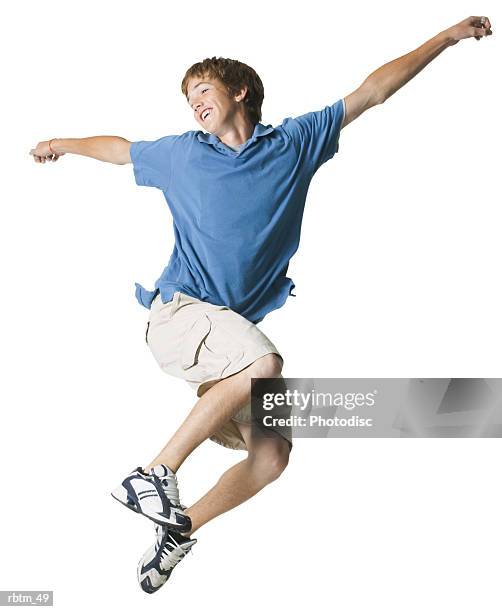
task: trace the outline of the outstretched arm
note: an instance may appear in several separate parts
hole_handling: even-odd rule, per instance
[[[130,148],[131,142],[121,137],[113,136],[97,136],[88,138],[72,139],[55,139],[39,142],[37,146],[29,152],[33,157],[35,162],[42,163],[46,161],[56,161],[61,156],[67,153],[71,153],[91,157],[101,161],[117,164],[125,164],[131,162],[130,153]]]
[[[478,40],[482,37],[492,35],[490,20],[486,17],[472,16],[451,27],[432,38],[415,50],[384,65],[369,75],[359,88],[344,98],[346,110],[342,128],[373,106],[382,103],[421,71],[428,64],[448,47],[457,44],[460,40],[473,37]]]

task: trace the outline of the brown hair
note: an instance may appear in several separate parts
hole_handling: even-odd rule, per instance
[[[188,82],[191,78],[198,77],[202,78],[206,77],[218,79],[225,85],[230,96],[237,95],[245,85],[248,89],[244,102],[250,121],[255,124],[261,121],[261,108],[264,97],[264,88],[260,78],[253,68],[239,61],[220,57],[221,58],[211,57],[192,65],[187,71],[182,81],[181,86],[182,93],[187,97],[188,95]]]

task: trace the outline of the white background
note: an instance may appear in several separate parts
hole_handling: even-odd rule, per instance
[[[12,2],[2,18],[2,105],[1,308],[2,365],[0,589],[53,589],[58,610],[179,610],[333,609],[362,612],[380,607],[389,611],[497,610],[501,609],[500,578],[501,447],[498,440],[297,440],[289,467],[281,478],[249,502],[201,529],[193,552],[158,594],[143,595],[135,581],[136,562],[154,538],[151,524],[115,503],[108,493],[129,470],[152,460],[194,402],[189,385],[162,374],[143,340],[148,312],[134,300],[134,280],[150,288],[168,261],[173,241],[170,214],[160,191],[135,187],[131,166],[115,166],[68,155],[55,164],[36,165],[27,152],[41,139],[113,134],[139,141],[199,128],[179,88],[187,67],[211,55],[239,59],[255,68],[266,85],[262,123],[276,125],[286,117],[320,109],[354,90],[370,72],[471,14],[488,14],[495,33],[490,39],[464,41],[446,51],[385,104],[369,111],[341,132],[340,152],[316,173],[307,200],[301,244],[287,274],[295,280],[297,296],[259,325],[285,355],[285,377],[501,377],[501,371],[500,210],[500,16],[496,2],[441,1],[429,4],[358,0],[349,3],[305,2],[109,2]],[[178,471],[183,502],[190,504],[215,483],[221,472],[245,455],[206,441]]]

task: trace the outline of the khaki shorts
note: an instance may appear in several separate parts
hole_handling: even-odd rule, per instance
[[[164,304],[159,293],[152,302],[146,333],[146,341],[160,367],[165,373],[186,380],[200,397],[215,383],[238,372],[266,354],[275,353],[283,360],[277,348],[258,327],[239,314],[227,307],[204,302],[178,291],[174,293],[172,300]],[[245,442],[235,422],[252,423],[251,405],[250,403],[238,411],[235,416],[213,435],[210,439],[228,448],[246,450]],[[291,443],[290,435],[278,430],[279,434]]]

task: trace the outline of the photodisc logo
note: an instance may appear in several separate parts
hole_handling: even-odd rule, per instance
[[[375,397],[378,392],[377,390],[368,393],[340,392],[316,392],[313,388],[310,392],[305,393],[296,389],[288,389],[282,392],[271,392],[263,394],[263,409],[269,411],[279,407],[287,406],[304,411],[308,408],[327,408],[332,407],[339,408],[343,408],[349,411],[363,407],[370,407],[375,405]]]

